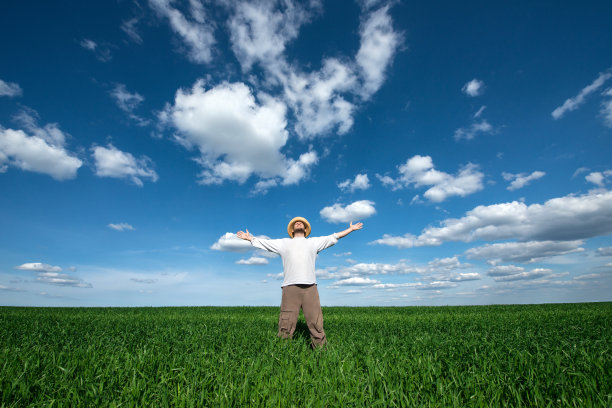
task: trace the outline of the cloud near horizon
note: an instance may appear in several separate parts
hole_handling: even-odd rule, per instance
[[[580,196],[571,195],[551,199],[542,204],[527,204],[516,201],[477,207],[469,211],[461,218],[451,218],[441,221],[441,227],[429,227],[423,230],[419,236],[408,234],[401,236],[386,235],[371,243],[405,248],[440,245],[445,242],[466,242],[514,239],[521,242],[534,241],[572,241],[585,239],[612,233],[612,191],[590,193]]]

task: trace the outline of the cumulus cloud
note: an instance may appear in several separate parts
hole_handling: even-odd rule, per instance
[[[471,97],[475,97],[483,94],[484,90],[484,82],[480,80],[476,79],[472,79],[472,80],[468,82],[463,86],[462,91],[462,92]]]
[[[227,232],[218,239],[210,248],[214,250],[230,252],[246,252],[253,249],[253,248],[250,242],[245,240],[240,239],[236,234],[231,232]],[[266,238],[268,237],[262,236],[260,238]]]
[[[477,207],[469,211],[461,218],[450,218],[441,222],[441,227],[429,227],[423,230],[419,236],[408,234],[399,237],[386,235],[372,243],[394,246],[404,248],[440,245],[444,242],[450,241],[469,242],[477,240],[494,240],[515,239],[519,241],[574,241],[612,233],[612,192],[595,192],[580,196],[571,195],[551,199],[542,204],[527,205],[516,201]]]
[[[603,86],[608,79],[612,77],[612,69],[610,69],[605,72],[600,73],[596,79],[592,83],[581,90],[576,96],[569,98],[560,106],[555,109],[552,113],[553,118],[556,120],[561,118],[568,112],[575,110],[583,104],[588,96]]]
[[[57,180],[75,179],[78,168],[82,167],[83,162],[69,153],[65,148],[67,136],[56,123],[48,124],[41,128],[36,123],[36,112],[26,109],[18,114],[15,118],[27,131],[21,130],[6,129],[0,126],[0,172],[6,172],[9,166],[16,167],[26,171],[31,171],[49,175]]]
[[[374,206],[374,202],[367,200],[360,200],[362,201],[357,201],[345,206],[339,203],[324,208],[320,211],[320,215],[329,222],[334,223],[341,223],[356,222],[376,214],[376,211]]]
[[[269,262],[266,258],[253,256],[248,259],[242,259],[236,262],[236,264],[249,265],[267,265]]]
[[[465,128],[460,128],[455,131],[454,135],[455,141],[466,140],[471,140],[477,135],[481,133],[484,134],[490,133],[494,130],[492,125],[485,119],[484,119],[479,122],[472,123],[469,127]]]
[[[604,188],[608,178],[612,176],[612,170],[605,170],[607,171],[599,172],[592,172],[585,176],[585,180],[596,185],[601,188]]]
[[[404,260],[394,264],[378,263],[357,263],[353,265],[321,271],[317,276],[326,279],[334,279],[342,281],[352,279],[355,281],[366,282],[363,279],[376,275],[405,275],[414,274],[419,275],[417,279],[424,282],[401,284],[390,284],[394,287],[432,288],[441,286],[441,282],[447,282],[446,287],[456,287],[455,283],[482,279],[481,274],[474,272],[458,272],[458,270],[471,267],[470,264],[461,263],[456,256],[452,257],[432,260],[425,265],[415,265],[407,263]]]
[[[255,63],[260,63],[269,70],[278,73],[279,69],[276,65],[283,62],[283,54],[287,44],[298,36],[300,27],[311,19],[312,14],[318,7],[317,2],[301,2],[285,1],[278,5],[279,9],[275,9],[277,2],[269,1],[240,1],[233,3],[233,13],[228,22],[232,49],[241,64],[243,71],[248,72]]]
[[[398,166],[400,176],[396,179],[386,176],[377,175],[383,184],[394,189],[412,186],[416,188],[431,186],[423,195],[432,202],[441,202],[452,196],[459,196],[463,197],[483,189],[483,185],[482,180],[484,176],[478,169],[476,165],[469,163],[461,168],[455,176],[435,169],[431,156],[423,156],[417,155],[407,160],[405,164]]]
[[[19,84],[10,82],[6,82],[0,79],[0,96],[4,96],[13,97],[21,96],[23,92]]]
[[[500,263],[516,262],[523,263],[531,263],[555,256],[584,251],[580,246],[584,243],[580,240],[574,241],[543,241],[513,242],[489,244],[479,247],[469,249],[465,252],[468,259],[484,259],[494,265]]]
[[[212,61],[212,48],[215,43],[214,32],[214,23],[211,19],[207,19],[202,3],[194,0],[190,0],[190,15],[186,15],[176,8],[172,7],[171,0],[149,0],[149,5],[157,14],[160,17],[168,20],[172,29],[182,40],[188,48],[187,55],[194,63],[207,63]]]
[[[360,35],[361,41],[359,50],[356,56],[356,62],[359,68],[361,77],[364,79],[361,95],[364,99],[370,98],[383,85],[385,78],[385,73],[392,61],[393,57],[402,41],[402,34],[397,32],[393,29],[393,22],[389,12],[390,6],[387,5],[369,14],[366,19],[362,22],[360,29]]]
[[[500,277],[512,275],[523,272],[525,270],[523,267],[512,265],[497,265],[488,270],[487,273],[488,276],[496,277]]]
[[[204,82],[200,80],[196,82],[191,90],[179,90],[176,95],[174,105],[166,107],[161,116],[163,121],[174,126],[179,132],[176,136],[177,141],[187,148],[199,150],[200,156],[197,161],[204,168],[200,175],[200,182],[204,184],[219,184],[227,180],[243,183],[253,174],[263,179],[258,188],[263,190],[279,184],[287,185],[296,184],[308,176],[310,168],[317,163],[318,157],[315,151],[304,153],[296,160],[286,157],[280,151],[286,144],[288,137],[286,129],[286,106],[280,101],[264,94],[259,95],[260,104],[250,90],[244,83],[223,83],[208,90],[204,89]]]
[[[370,188],[369,179],[367,174],[357,174],[354,179],[355,180],[348,179],[338,184],[338,186],[341,190],[350,192],[352,193],[357,190],[366,190]]]
[[[92,148],[93,154],[95,160],[96,174],[99,177],[126,178],[138,186],[142,187],[143,183],[141,179],[148,179],[155,183],[158,179],[158,175],[151,167],[153,162],[147,157],[142,155],[140,159],[135,158],[131,153],[124,152],[119,150],[112,145],[106,147],[96,146]]]
[[[113,223],[109,224],[108,223],[108,227],[114,230],[119,231],[124,231],[128,230],[130,231],[134,230],[134,227],[131,225],[127,223],[111,224]]]
[[[402,39],[402,35],[394,31],[388,5],[375,10],[364,6],[360,37],[360,47],[354,61],[348,58],[324,58],[318,71],[306,72],[288,62],[284,54],[287,44],[298,36],[299,28],[310,20],[314,14],[321,10],[320,1],[298,2],[289,0],[281,3],[270,1],[227,3],[233,10],[228,26],[233,50],[245,72],[250,70],[254,64],[259,64],[266,74],[265,83],[271,86],[280,86],[283,91],[283,98],[294,114],[296,120],[294,129],[303,140],[334,132],[344,135],[352,126],[356,105],[350,100],[356,97],[367,99],[381,87],[384,81],[386,69],[390,65]]]
[[[335,58],[329,58],[323,61],[322,68],[318,71],[306,74],[295,71],[290,72],[286,77],[282,79],[284,83],[285,99],[294,112],[297,120],[295,129],[300,138],[307,139],[334,131],[339,134],[344,134],[349,131],[353,124],[354,104],[348,101],[344,93],[354,90],[357,83],[357,78],[350,66]]]
[[[535,171],[528,175],[525,173],[514,174],[505,172],[501,173],[505,181],[511,181],[510,185],[507,188],[507,190],[512,191],[519,189],[528,185],[531,181],[536,180],[543,177],[547,173],[540,171]]]

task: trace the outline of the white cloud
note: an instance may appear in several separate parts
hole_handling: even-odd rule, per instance
[[[514,174],[504,172],[502,175],[505,181],[511,181],[510,185],[507,188],[507,190],[512,191],[519,189],[529,184],[531,181],[536,180],[544,176],[547,173],[540,171],[535,171],[528,175],[524,173]]]
[[[19,84],[10,82],[6,82],[0,79],[0,96],[5,96],[12,97],[21,96],[23,92]]]
[[[320,211],[320,215],[329,222],[334,223],[341,223],[356,222],[376,214],[376,211],[374,207],[374,202],[367,200],[360,200],[362,201],[357,201],[345,206],[339,203],[324,208]]]
[[[585,180],[598,186],[599,187],[604,188],[608,178],[612,176],[612,170],[607,170],[603,172],[592,172],[586,176],[585,175]]]
[[[144,101],[144,97],[136,92],[132,93],[127,90],[124,84],[116,84],[114,89],[110,93],[120,109],[127,113],[131,119],[135,120],[139,126],[145,126],[149,124],[149,121],[142,118],[134,113],[134,110]]]
[[[423,195],[432,202],[441,202],[452,196],[465,196],[474,193],[483,189],[483,185],[482,180],[484,176],[478,169],[476,165],[469,163],[461,168],[456,176],[436,170],[430,156],[423,156],[417,155],[407,160],[406,163],[398,167],[400,173],[400,177],[396,179],[386,176],[378,176],[381,181],[386,185],[396,189],[413,185],[417,188],[425,186],[431,186]]]
[[[43,283],[56,285],[63,286],[67,286],[83,288],[90,288],[93,286],[91,284],[83,281],[82,279],[71,276],[67,274],[63,274],[54,272],[42,272],[38,274],[37,281]]]
[[[80,43],[81,47],[88,50],[92,52],[99,61],[104,62],[109,62],[112,58],[110,50],[106,45],[101,46],[93,40],[87,39],[83,39]]]
[[[54,266],[43,263],[36,262],[32,263],[25,263],[21,265],[15,267],[15,269],[20,270],[38,272],[61,272],[62,268],[58,266]]]
[[[154,11],[162,18],[167,18],[173,31],[180,36],[189,49],[188,54],[189,58],[194,62],[199,63],[208,63],[212,61],[212,55],[211,48],[215,44],[214,31],[214,23],[210,19],[206,20],[204,10],[200,2],[194,1],[190,1],[190,7],[191,19],[188,19],[182,12],[177,9],[172,7],[170,0],[149,0],[149,4]]]
[[[123,231],[127,230],[131,231],[135,228],[131,225],[127,223],[111,224],[113,223],[109,224],[108,223],[108,227],[114,230],[119,231]]]
[[[74,277],[70,275],[61,273],[62,272],[62,268],[58,266],[54,266],[43,263],[36,262],[32,263],[25,263],[14,268],[20,270],[34,272],[36,273],[38,282],[63,286],[68,286],[86,288],[92,288],[91,284],[83,281],[82,279]]]
[[[497,265],[488,270],[487,275],[490,276],[496,277],[513,275],[524,271],[523,267],[512,265]]]
[[[6,171],[10,165],[26,171],[31,171],[49,175],[57,180],[75,179],[77,171],[83,164],[81,160],[69,154],[65,148],[66,134],[60,130],[57,124],[48,124],[41,128],[36,123],[36,111],[25,109],[14,118],[23,125],[31,135],[22,130],[5,129],[0,125],[0,172]]]
[[[365,8],[360,31],[360,48],[354,61],[344,57],[326,58],[322,61],[320,70],[308,73],[288,63],[284,54],[286,45],[296,38],[300,27],[311,19],[312,15],[321,9],[320,1],[312,1],[307,4],[288,0],[278,4],[272,1],[246,2],[233,2],[233,14],[228,24],[234,52],[241,64],[243,71],[249,71],[254,64],[260,64],[267,75],[264,82],[269,86],[282,86],[284,100],[292,110],[296,120],[294,129],[303,140],[334,132],[343,134],[349,131],[353,124],[353,116],[357,106],[350,100],[357,95],[366,100],[384,83],[385,72],[399,46],[401,35],[393,30],[391,18],[388,13],[389,7],[385,6],[372,12]]]
[[[141,178],[146,178],[154,182],[158,181],[158,176],[156,172],[150,168],[152,164],[151,160],[143,155],[140,159],[136,159],[132,154],[118,150],[113,145],[109,145],[108,148],[97,146],[92,148],[95,161],[96,171],[96,175],[100,177],[125,178],[130,180],[138,186],[142,187],[143,185]]]
[[[397,275],[418,274],[421,280],[432,282],[458,282],[481,279],[480,274],[475,272],[457,272],[457,270],[471,267],[470,264],[462,263],[455,257],[431,260],[426,266],[408,264],[404,260],[395,264],[375,263],[359,263],[330,271],[325,271],[324,275],[326,279],[346,279],[360,277],[365,277],[375,275]],[[408,288],[415,285],[422,285],[422,283],[414,284],[407,284]]]
[[[600,112],[604,119],[604,124],[608,127],[612,128],[612,88],[610,88],[603,94],[610,98],[602,102]]]
[[[355,180],[348,179],[338,184],[339,188],[344,191],[348,191],[352,193],[357,190],[366,190],[370,187],[369,180],[367,174],[357,174],[354,179]]]
[[[574,241],[542,241],[514,242],[490,244],[470,249],[465,252],[468,259],[484,259],[494,265],[502,262],[506,263],[511,262],[530,263],[537,262],[550,257],[585,251],[580,247],[584,242],[580,240]]]
[[[296,160],[285,157],[280,151],[286,144],[288,137],[285,118],[286,108],[282,102],[264,94],[259,95],[260,105],[246,85],[241,83],[224,83],[205,91],[203,81],[197,81],[191,90],[179,90],[176,95],[174,105],[166,107],[160,118],[165,122],[170,123],[180,132],[174,137],[186,148],[197,148],[201,156],[198,160],[203,169],[199,180],[204,184],[221,184],[227,179],[243,183],[253,174],[263,179],[255,190],[263,190],[279,184],[296,184],[308,176],[310,168],[317,163],[318,157],[315,151],[304,153]]]
[[[465,281],[478,280],[482,279],[481,275],[479,273],[473,272],[468,272],[464,273],[459,273],[452,276],[449,280],[452,282],[461,282]]]
[[[541,268],[537,268],[528,272],[524,271],[508,275],[495,277],[494,280],[497,282],[524,280],[540,279],[551,275],[553,271],[550,269]]]
[[[218,239],[210,248],[214,250],[230,252],[246,252],[253,249],[253,248],[250,242],[239,238],[236,234],[231,232],[227,232]],[[263,239],[268,237],[262,236]]]
[[[391,63],[396,52],[402,41],[402,35],[393,29],[393,22],[389,12],[390,5],[387,5],[369,14],[361,25],[360,30],[361,43],[360,48],[356,56],[356,62],[360,70],[360,73],[364,80],[361,95],[364,99],[368,99],[381,87],[385,80],[385,71]]]
[[[484,91],[484,82],[480,80],[476,79],[472,79],[472,80],[468,82],[463,86],[462,91],[462,92],[471,97],[475,97],[481,95]]]
[[[236,264],[249,265],[267,265],[269,262],[266,258],[253,256],[248,259],[242,259],[236,262]]]
[[[493,132],[493,126],[485,119],[484,119],[479,122],[475,122],[471,124],[469,128],[460,128],[455,131],[454,135],[455,141],[466,140],[472,140],[477,134],[482,133],[484,134]]]
[[[585,167],[581,167],[577,169],[576,170],[573,174],[571,178],[573,179],[578,176],[578,175],[582,173],[590,171],[588,170],[590,169]]]
[[[138,31],[137,26],[139,20],[138,16],[129,20],[122,22],[121,26],[121,30],[125,32],[132,41],[137,44],[142,44],[143,42],[142,37]]]
[[[392,283],[388,284],[376,284],[372,286],[373,288],[384,289],[408,288],[420,290],[433,290],[446,289],[453,288],[459,286],[455,283],[444,281],[433,281],[426,283],[419,282],[413,283],[404,283],[396,284]]]
[[[556,120],[562,118],[567,112],[575,110],[585,102],[587,96],[594,92],[601,87],[602,87],[607,80],[612,77],[612,70],[609,69],[605,72],[599,74],[597,78],[589,85],[584,88],[575,96],[566,100],[563,104],[555,109],[552,113],[553,118]]]
[[[596,252],[596,255],[599,256],[612,256],[612,246],[610,247],[606,247],[598,248]]]
[[[111,91],[111,95],[115,100],[119,108],[128,113],[130,113],[135,109],[136,109],[141,102],[144,101],[144,97],[137,93],[130,93],[126,88],[125,84],[116,84],[115,88]]]
[[[233,14],[228,22],[233,51],[240,63],[244,72],[248,72],[255,63],[261,63],[269,70],[278,73],[276,65],[283,62],[283,55],[287,43],[296,38],[302,25],[310,20],[312,12],[311,7],[317,8],[316,4],[310,4],[310,8],[306,5],[299,2],[286,1],[278,5],[282,9],[274,10],[277,2],[269,1],[242,1],[233,3]]]
[[[576,276],[572,279],[577,280],[586,280],[597,279],[605,277],[607,275],[602,274],[594,273],[590,274],[585,274]]]
[[[353,114],[356,107],[341,94],[354,90],[357,83],[357,78],[350,66],[334,58],[324,59],[321,70],[307,74],[303,74],[296,71],[289,72],[282,80],[284,84],[285,98],[294,112],[297,120],[295,130],[302,139],[307,139],[334,131],[339,134],[343,134],[349,131],[353,124]]]
[[[95,51],[97,47],[97,43],[89,39],[83,39],[80,43],[81,46],[86,49],[91,51]]]
[[[521,241],[573,241],[612,233],[612,191],[606,192],[595,192],[580,196],[571,195],[551,199],[542,204],[527,205],[516,201],[486,206],[479,206],[469,211],[461,218],[450,218],[441,222],[442,227],[427,227],[418,237],[410,234],[399,237],[386,235],[372,243],[408,248],[418,246],[440,245],[447,241],[471,242],[477,240],[491,240],[514,239]]]
[[[473,116],[474,119],[479,118],[482,114],[486,108],[486,106],[482,105],[479,109]]]
[[[378,284],[380,283],[380,281],[368,278],[358,277],[351,277],[353,278],[342,279],[335,282],[334,282],[332,286],[358,286]]]

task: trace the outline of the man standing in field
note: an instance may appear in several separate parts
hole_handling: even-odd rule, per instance
[[[287,232],[291,238],[279,239],[262,239],[251,236],[247,228],[246,232],[241,231],[237,232],[237,237],[251,242],[252,246],[279,254],[282,258],[284,274],[278,336],[284,338],[291,338],[295,330],[299,314],[300,308],[302,309],[310,332],[313,347],[322,346],[327,342],[323,326],[323,319],[316,282],[315,269],[315,260],[319,252],[334,245],[342,238],[350,233],[363,227],[363,223],[351,224],[346,230],[327,236],[305,239],[310,235],[311,227],[308,221],[302,217],[295,217],[288,223]]]

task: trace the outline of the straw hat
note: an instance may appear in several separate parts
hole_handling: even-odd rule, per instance
[[[289,236],[293,238],[293,228],[294,224],[298,221],[300,221],[304,224],[305,228],[305,237],[309,236],[311,231],[311,227],[309,223],[305,218],[301,217],[294,217],[289,223],[287,229]]]

